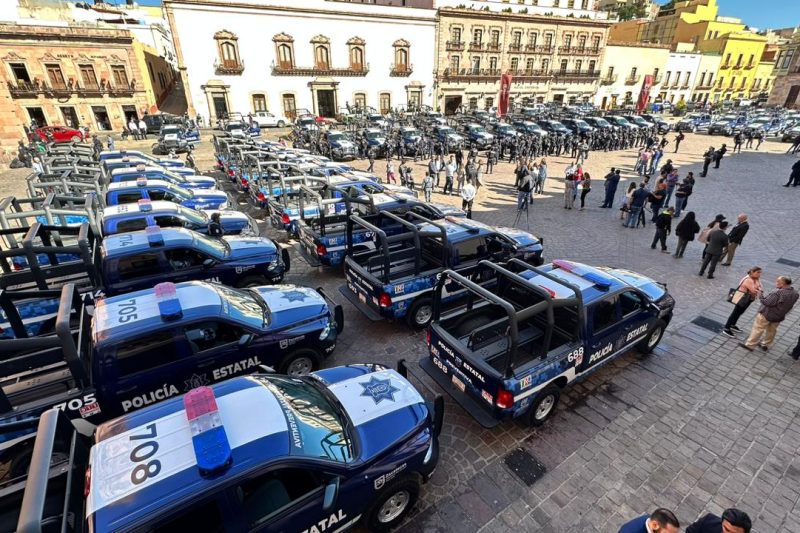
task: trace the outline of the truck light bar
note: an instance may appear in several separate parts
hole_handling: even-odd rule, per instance
[[[170,282],[163,282],[154,286],[154,291],[159,310],[162,320],[169,321],[177,319],[182,317],[182,310],[175,284]]]
[[[557,267],[589,281],[591,282],[601,290],[608,290],[611,286],[611,281],[606,277],[602,275],[578,265],[570,261],[560,260],[553,260],[552,264]]]
[[[138,163],[135,168],[137,172],[144,172],[146,168],[146,165],[143,163]],[[129,159],[126,159],[126,161],[129,161]]]
[[[137,201],[137,203],[141,212],[148,212],[152,210],[152,204],[150,200],[148,199],[141,199]]]
[[[232,463],[232,453],[225,429],[220,416],[213,391],[210,387],[203,386],[189,391],[184,397],[184,407],[192,435],[192,442],[198,467],[201,475],[208,476],[225,469]]]
[[[147,237],[148,242],[151,247],[162,246],[164,243],[163,235],[160,227],[156,226],[148,226],[145,230]]]
[[[139,177],[136,179],[136,183],[137,187],[143,187],[147,185],[147,178],[142,176],[143,177]]]

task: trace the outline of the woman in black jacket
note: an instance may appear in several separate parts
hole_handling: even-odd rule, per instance
[[[678,224],[675,229],[675,234],[678,238],[678,242],[674,256],[677,258],[683,257],[687,244],[695,239],[695,235],[700,231],[700,227],[695,218],[695,214],[693,211],[689,211],[683,219]]]

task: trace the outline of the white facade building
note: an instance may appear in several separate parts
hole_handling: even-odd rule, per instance
[[[681,51],[683,43],[679,43],[677,51],[670,52],[664,71],[663,80],[656,89],[657,97],[655,101],[669,102],[675,104],[681,101],[689,102],[698,74],[702,54],[689,51]],[[687,43],[686,49],[692,50],[692,45]]]
[[[190,101],[190,112],[209,118],[211,123],[224,113],[266,111],[292,118],[298,113],[306,111],[331,118],[348,105],[372,107],[384,113],[400,106],[431,105],[435,54],[435,10],[313,0],[250,0],[245,2],[225,0],[164,0],[164,6],[175,41],[179,64]]]

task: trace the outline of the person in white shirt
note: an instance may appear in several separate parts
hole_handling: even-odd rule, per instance
[[[132,136],[134,140],[138,140],[139,139],[139,135],[138,126],[136,120],[133,118],[131,118],[128,124],[128,128],[131,136]]]
[[[139,132],[141,141],[142,140],[146,140],[147,138],[147,125],[142,118],[141,120],[140,118],[138,125]]]
[[[476,195],[477,191],[471,180],[467,180],[464,186],[461,191],[462,203],[462,208],[466,213],[467,218],[472,219],[472,207],[474,199]]]

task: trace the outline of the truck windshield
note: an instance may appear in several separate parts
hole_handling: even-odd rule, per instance
[[[367,131],[366,136],[368,139],[376,139],[382,137],[382,133],[380,132],[368,132]]]
[[[180,206],[178,206],[178,212],[186,219],[192,224],[196,226],[202,226],[208,224],[208,218],[206,214],[202,212]]]
[[[195,233],[194,237],[195,237],[196,246],[202,251],[215,257],[226,257],[230,252],[230,247],[226,240],[211,238],[199,233]]]
[[[331,141],[337,141],[346,140],[346,138],[344,134],[340,133],[330,133],[328,137],[330,142]]]
[[[278,400],[288,423],[291,454],[331,460],[344,463],[350,462],[354,456],[350,436],[349,420],[343,408],[334,395],[324,390],[324,386],[312,378],[296,378],[285,376],[267,375],[256,377],[273,392]]]
[[[223,301],[223,305],[226,309],[227,313],[233,320],[250,325],[255,328],[262,328],[270,324],[271,316],[268,306],[255,291],[233,289],[222,285],[215,286]]]

